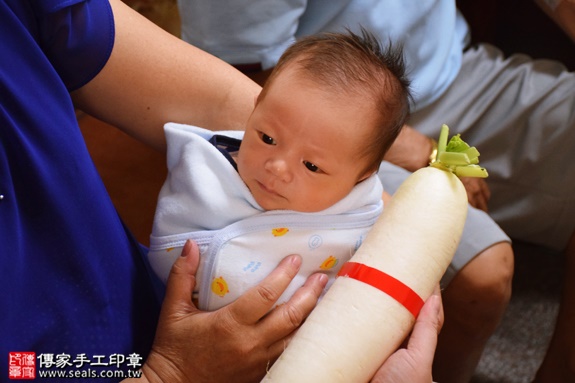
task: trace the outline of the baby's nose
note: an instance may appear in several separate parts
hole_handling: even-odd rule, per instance
[[[289,167],[286,161],[282,159],[274,159],[266,162],[266,169],[283,181],[287,182],[291,181],[292,177]]]

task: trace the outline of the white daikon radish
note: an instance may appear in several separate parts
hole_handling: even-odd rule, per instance
[[[444,124],[438,145],[438,159],[446,154],[446,147],[452,146],[451,152],[462,153],[455,165],[437,162],[410,175],[398,189],[363,243],[348,263],[343,266],[339,276],[298,331],[283,353],[268,372],[263,382],[303,383],[307,382],[346,383],[368,382],[382,364],[401,344],[412,328],[423,302],[431,295],[452,259],[462,232],[467,212],[467,196],[463,185],[454,173],[466,162],[474,168],[465,175],[486,176],[485,170],[477,166],[478,152],[455,136],[447,146],[448,128]]]

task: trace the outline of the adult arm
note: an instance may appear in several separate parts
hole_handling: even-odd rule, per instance
[[[432,140],[417,131],[410,126],[404,125],[399,135],[385,156],[385,160],[412,172],[429,165],[430,156],[433,148]]]
[[[555,22],[558,26],[562,28],[565,33],[575,42],[575,0],[536,0],[536,2]]]
[[[407,125],[405,125],[397,138],[383,159],[412,172],[429,165],[431,153],[433,149],[432,140],[426,136]],[[491,194],[488,186],[484,179],[476,178],[462,178],[468,197],[468,201],[474,207],[486,211]]]
[[[214,130],[229,129],[242,129],[253,108],[255,98],[261,89],[257,84],[223,61],[184,42],[158,27],[119,0],[110,0],[115,20],[115,43],[107,64],[93,80],[72,94],[75,104],[86,112],[123,130],[134,137],[161,150],[166,149],[162,126],[169,121],[191,124]]]
[[[229,305],[214,312],[202,312],[192,304],[191,296],[195,283],[195,275],[199,262],[199,252],[196,244],[190,241],[183,248],[182,256],[177,260],[172,269],[154,343],[150,355],[142,367],[143,377],[133,382],[211,382],[244,382],[260,381],[267,369],[281,353],[294,332],[313,309],[321,292],[327,283],[327,277],[322,274],[314,274],[288,302],[269,311],[296,274],[301,264],[300,256],[287,256],[265,280]],[[126,383],[133,381],[127,378]]]

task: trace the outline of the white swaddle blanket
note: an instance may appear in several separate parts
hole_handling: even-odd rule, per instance
[[[303,262],[299,273],[277,303],[286,302],[311,274],[321,271],[329,275],[331,284],[340,267],[354,254],[382,210],[382,185],[375,174],[355,186],[349,195],[329,208],[317,213],[304,213],[284,210],[264,211],[256,202],[233,166],[209,141],[215,132],[187,125],[169,123],[164,126],[168,147],[168,176],[160,192],[150,241],[149,262],[156,274],[165,282],[172,264],[180,254],[186,239],[193,239],[199,244],[201,258],[196,291],[200,309],[214,310],[231,302],[258,283],[274,269],[282,258],[290,254],[301,254]],[[243,132],[221,132],[218,134],[241,139]]]

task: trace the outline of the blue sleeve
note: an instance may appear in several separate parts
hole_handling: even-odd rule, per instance
[[[24,350],[38,353],[80,355],[109,357],[113,354],[148,356],[155,332],[160,304],[143,258],[142,249],[122,222],[86,147],[69,92],[91,80],[107,62],[114,42],[113,16],[108,0],[0,0],[0,196],[0,288],[0,363],[0,382],[6,382],[10,352]],[[117,382],[120,378],[83,375],[81,381],[94,383]],[[65,373],[89,373],[73,368]]]
[[[111,53],[114,42],[115,31],[112,10],[108,1],[100,0],[45,0],[38,3],[36,11],[38,19],[40,45],[70,92],[84,85],[97,75],[106,63]]]

